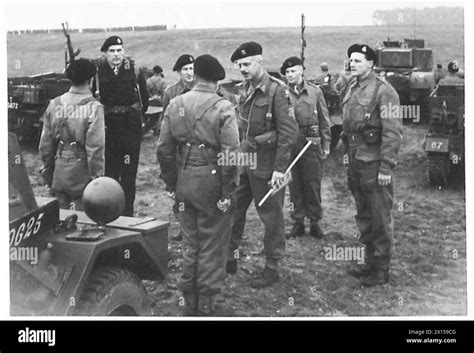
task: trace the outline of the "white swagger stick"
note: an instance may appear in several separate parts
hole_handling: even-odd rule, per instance
[[[291,170],[304,153],[311,145],[312,144],[317,142],[313,140],[319,138],[311,138],[307,141],[306,145],[303,148],[288,167],[284,174],[284,176],[288,176],[287,180],[289,180],[289,174]],[[280,189],[285,186],[288,183],[284,183],[283,185],[278,188],[276,187],[272,187],[265,195],[258,204],[258,207],[261,207],[271,195],[275,193]]]

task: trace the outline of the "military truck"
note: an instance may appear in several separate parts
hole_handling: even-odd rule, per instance
[[[113,179],[105,178],[105,183],[97,179],[90,182],[84,191],[83,200],[85,212],[59,209],[58,199],[52,198],[40,198],[34,196],[16,136],[9,132],[9,218],[11,315],[63,316],[67,315],[100,316],[151,315],[151,302],[142,283],[143,279],[158,280],[166,277],[168,256],[167,249],[169,223],[152,218],[119,217],[117,204],[124,204],[123,192]],[[122,193],[116,193],[117,187],[111,189],[107,179],[115,182]]]
[[[376,44],[377,64],[374,68],[374,71],[385,79],[390,82],[400,96],[400,102],[403,106],[413,108],[402,110],[404,116],[402,116],[404,122],[427,122],[429,118],[429,107],[428,99],[435,86],[435,78],[432,70],[433,66],[433,56],[432,49],[424,47],[424,39],[405,39],[402,41],[393,41],[389,40]]]
[[[430,184],[436,186],[445,186],[449,183],[458,181],[463,179],[464,175],[464,118],[465,114],[464,91],[464,84],[439,84],[431,95],[429,99],[431,111],[428,130],[424,143],[424,149],[427,154],[427,177]]]
[[[22,77],[8,78],[8,130],[19,136],[19,140],[38,143],[42,128],[42,117],[51,99],[68,91],[72,83],[61,73],[48,72],[30,76]]]

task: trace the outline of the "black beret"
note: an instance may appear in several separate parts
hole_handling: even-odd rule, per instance
[[[195,60],[193,56],[188,54],[182,54],[177,60],[173,68],[173,71],[180,71],[183,66],[194,63]]]
[[[110,46],[115,45],[123,45],[123,41],[120,37],[116,36],[112,36],[108,38],[107,38],[103,44],[100,50],[102,51],[100,52],[106,52]]]
[[[163,68],[162,70],[161,66],[157,65],[153,67],[153,72],[157,74],[159,74],[163,72]]]
[[[194,74],[208,81],[216,82],[225,78],[225,70],[216,58],[210,55],[206,54],[200,56],[196,58],[194,66]]]
[[[255,42],[246,42],[242,44],[241,44],[234,52],[231,57],[231,62],[235,62],[237,60],[247,57],[257,55],[261,55],[262,53],[262,46]]]
[[[297,56],[293,56],[288,58],[283,62],[283,63],[280,69],[280,73],[283,75],[285,75],[287,69],[291,67],[299,65],[303,66],[303,63],[300,58],[296,57]]]
[[[459,70],[459,65],[457,61],[455,60],[453,61],[451,61],[448,65],[448,72],[453,73],[457,73]]]
[[[66,70],[66,74],[67,78],[71,80],[74,85],[79,85],[85,83],[96,74],[96,67],[94,63],[87,59],[81,58],[71,62],[68,66]]]
[[[375,65],[377,61],[377,57],[375,51],[367,45],[365,44],[352,44],[348,49],[347,53],[349,58],[353,52],[364,54],[367,60],[372,60]]]

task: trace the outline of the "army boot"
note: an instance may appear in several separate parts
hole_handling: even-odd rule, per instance
[[[348,270],[347,271],[348,274],[356,278],[361,278],[368,277],[375,269],[374,265],[372,263],[368,262],[362,265],[356,265],[352,267]]]
[[[388,268],[384,268],[376,267],[372,273],[368,276],[361,279],[361,285],[365,287],[372,287],[376,285],[381,285],[387,283],[389,280],[389,270]]]
[[[303,221],[296,221],[293,226],[291,231],[286,236],[287,239],[291,238],[295,238],[298,236],[303,236],[305,233],[305,227]]]
[[[321,239],[324,237],[324,233],[323,232],[319,226],[317,222],[311,222],[310,229],[310,236],[316,239]]]
[[[171,240],[176,241],[182,241],[183,237],[182,230],[180,229],[179,233],[176,234],[170,237]]]
[[[238,264],[236,259],[230,259],[232,260],[228,260],[226,264],[226,270],[227,274],[233,275],[236,274],[238,268]]]
[[[253,288],[262,288],[270,286],[275,283],[279,281],[279,275],[277,271],[277,270],[266,267],[265,267],[264,271],[256,278],[251,280],[250,285]]]
[[[211,316],[215,309],[215,303],[214,298],[212,295],[206,294],[200,294],[198,300],[198,310],[197,315],[200,316]]]
[[[184,315],[187,316],[195,316],[197,315],[198,305],[198,298],[196,294],[192,292],[183,292],[184,304],[185,304],[184,309]]]

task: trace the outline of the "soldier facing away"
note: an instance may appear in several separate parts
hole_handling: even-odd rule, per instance
[[[240,183],[236,191],[237,199],[237,206],[234,212],[227,270],[231,275],[237,271],[237,262],[236,257],[245,226],[246,212],[252,200],[259,202],[271,187],[278,187],[285,182],[285,172],[290,162],[292,149],[295,144],[298,131],[297,125],[292,113],[289,95],[286,85],[282,82],[270,76],[262,66],[262,48],[257,42],[247,42],[238,47],[230,58],[239,68],[244,80],[240,87],[239,109],[241,128],[244,134],[241,146],[242,153],[255,153],[257,162],[255,170],[245,165],[240,175]],[[283,207],[284,191],[280,191],[265,202],[261,207],[257,207],[257,211],[265,226],[264,241],[264,252],[266,259],[265,268],[261,274],[250,282],[251,287],[259,288],[271,285],[279,280],[279,262],[285,253],[285,243]]]
[[[123,216],[133,216],[135,193],[135,184],[139,158],[142,127],[142,114],[148,109],[148,95],[145,78],[138,70],[130,58],[125,56],[122,38],[115,36],[111,36],[104,43],[100,50],[105,54],[105,60],[101,60],[98,65],[98,73],[95,88],[105,108],[106,141],[105,156],[105,175],[116,179],[124,190],[126,201],[125,208],[123,212]]]
[[[85,59],[73,60],[66,70],[66,75],[72,81],[72,86],[68,92],[52,100],[45,111],[43,128],[39,146],[39,151],[43,165],[42,174],[46,184],[50,189],[51,194],[58,197],[60,208],[82,210],[82,192],[87,183],[94,178],[104,175],[104,148],[105,144],[104,113],[102,104],[92,96],[90,83],[97,70],[93,62]]]
[[[181,214],[179,218],[183,236],[183,274],[179,286],[183,293],[187,315],[218,315],[224,311],[215,305],[215,295],[223,288],[232,214],[231,208],[235,205],[234,192],[238,182],[237,166],[217,164],[219,153],[237,153],[239,146],[239,134],[234,108],[230,102],[216,94],[217,82],[225,77],[225,72],[218,60],[209,55],[203,55],[196,58],[195,65],[197,83],[191,91],[173,99],[166,110],[158,143],[158,156],[164,180],[168,191],[174,196]]]
[[[355,199],[357,214],[355,218],[361,235],[359,239],[366,247],[365,252],[366,256],[364,265],[351,268],[347,273],[360,279],[363,286],[372,286],[389,282],[389,270],[393,249],[394,233],[392,213],[393,197],[393,182],[392,169],[396,166],[402,138],[402,119],[395,113],[393,117],[385,113],[400,104],[398,95],[392,86],[386,81],[376,77],[373,68],[376,62],[376,54],[368,45],[354,44],[348,50],[352,75],[357,78],[351,84],[343,101],[343,140],[347,149],[348,169],[348,185]]]
[[[316,142],[308,148],[292,169],[292,175],[293,179],[290,183],[290,195],[293,206],[292,217],[295,223],[288,237],[297,237],[305,234],[304,218],[308,217],[310,221],[310,235],[315,238],[323,238],[323,232],[320,228],[318,222],[322,218],[321,193],[322,164],[320,159],[326,159],[329,153],[331,138],[329,114],[321,89],[317,86],[306,81],[303,77],[303,62],[297,57],[291,57],[282,62],[281,73],[286,76],[289,86],[289,91],[293,102],[295,117],[298,124],[299,130],[296,148],[293,154],[295,156],[300,152],[310,139]]]

